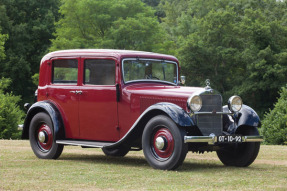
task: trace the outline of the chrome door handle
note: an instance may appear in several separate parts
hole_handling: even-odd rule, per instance
[[[80,89],[80,91],[76,90],[77,91],[70,91],[70,93],[78,94],[82,94],[83,93]]]

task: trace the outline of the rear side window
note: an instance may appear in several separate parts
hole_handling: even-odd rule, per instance
[[[84,82],[85,84],[100,85],[114,85],[115,83],[115,61],[113,60],[93,59],[86,59],[84,63]]]
[[[78,74],[78,61],[73,59],[69,59],[65,60],[57,60],[53,61],[53,66],[52,79],[52,83],[56,83],[54,84],[61,83],[65,83],[77,84]]]

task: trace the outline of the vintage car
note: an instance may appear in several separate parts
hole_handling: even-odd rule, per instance
[[[180,86],[181,81],[179,62],[174,56],[139,51],[84,49],[82,50],[66,50],[53,52],[46,55],[41,60],[37,93],[37,102],[27,107],[28,111],[23,127],[22,138],[29,139],[33,151],[37,157],[45,159],[56,159],[61,155],[64,145],[77,145],[86,148],[101,148],[107,156],[124,156],[131,150],[142,150],[147,161],[153,168],[168,170],[176,169],[182,164],[188,151],[203,153],[207,151],[216,151],[220,160],[226,165],[242,167],[249,166],[257,157],[262,139],[257,129],[260,125],[260,119],[253,109],[243,104],[240,96],[232,96],[224,107],[221,94],[210,87],[210,83],[207,79],[206,87],[190,87]]]

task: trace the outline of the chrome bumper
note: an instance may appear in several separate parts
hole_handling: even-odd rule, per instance
[[[211,145],[212,145],[218,142],[217,137],[218,136],[214,136],[210,135],[212,136],[184,136],[184,143],[207,143]],[[242,142],[262,142],[263,140],[263,136],[242,136]]]

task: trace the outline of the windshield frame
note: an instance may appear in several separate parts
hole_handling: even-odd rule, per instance
[[[122,59],[121,69],[122,81],[126,84],[138,82],[149,82],[164,83],[177,86],[179,82],[178,78],[179,72],[178,63],[174,61],[162,59],[143,58],[142,58],[126,58]],[[126,60],[139,61],[143,60],[146,61],[155,61],[164,62],[168,63],[175,64],[176,70],[176,83],[171,82],[162,80],[145,79],[133,80],[129,81],[125,81],[124,72],[124,63]]]

